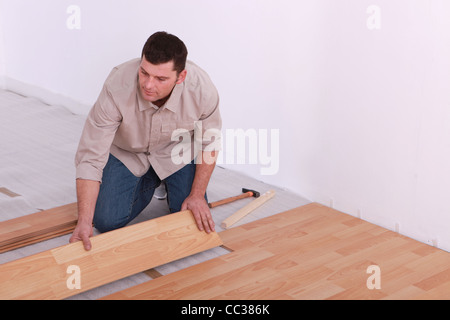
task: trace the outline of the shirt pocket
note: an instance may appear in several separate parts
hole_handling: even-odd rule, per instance
[[[190,132],[194,131],[195,126],[197,122],[197,124],[198,126],[198,121],[196,122],[192,121],[193,122],[184,122],[177,124],[177,130],[186,130]]]
[[[163,123],[161,129],[162,134],[165,135],[171,135],[174,130],[176,130],[177,126],[177,124],[175,123]]]
[[[195,126],[195,122],[183,122],[181,123],[163,123],[161,129],[162,134],[166,135],[170,135],[176,130],[181,131],[188,131],[190,132],[194,130]]]
[[[163,123],[161,129],[162,142],[163,141],[179,141],[180,137],[184,137],[184,139],[194,134],[195,124],[195,122],[191,121],[193,122],[167,123]]]

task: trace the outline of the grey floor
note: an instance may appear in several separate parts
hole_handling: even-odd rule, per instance
[[[67,204],[76,201],[74,175],[73,159],[84,122],[84,116],[74,114],[59,106],[49,106],[33,98],[22,96],[12,92],[0,90],[0,188],[6,188],[19,195],[14,197],[0,192],[0,221],[2,221]],[[216,167],[208,188],[208,197],[211,202],[240,194],[243,188],[253,189],[262,193],[274,189],[276,196],[238,222],[233,227],[310,203],[310,201],[281,187],[270,185],[229,169]],[[140,273],[135,275],[74,296],[68,299],[75,300],[79,299],[86,300],[96,299],[152,279],[144,273]],[[50,249],[67,244],[71,235],[67,235],[1,254],[0,253],[0,264]],[[219,247],[155,268],[159,273],[164,275],[228,253],[226,249]],[[252,200],[248,198],[211,209],[217,232],[223,231],[220,225],[222,221]],[[147,208],[131,223],[136,223],[168,214],[167,201],[154,198]]]

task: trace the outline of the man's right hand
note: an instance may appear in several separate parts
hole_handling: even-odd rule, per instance
[[[85,249],[87,251],[91,250],[92,246],[91,242],[89,238],[92,237],[93,233],[93,229],[92,224],[86,223],[81,222],[79,221],[70,239],[69,240],[70,244],[78,241],[82,241]]]
[[[85,250],[90,250],[92,247],[91,242],[89,238],[93,235],[93,225],[92,225],[95,208],[97,197],[99,193],[100,182],[96,181],[89,180],[77,179],[76,181],[78,205],[78,222],[76,227],[69,241],[71,243],[78,241],[82,241],[84,246]]]

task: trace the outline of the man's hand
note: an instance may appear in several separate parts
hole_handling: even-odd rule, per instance
[[[69,241],[71,243],[78,241],[82,241],[84,246],[85,250],[90,250],[92,247],[91,242],[89,238],[93,235],[93,228],[92,224],[96,202],[98,194],[99,194],[100,182],[96,181],[77,179],[76,181],[78,204],[78,222],[76,227]]]
[[[91,242],[89,238],[93,236],[93,229],[92,224],[86,223],[85,223],[79,221],[69,241],[71,243],[77,242],[78,241],[82,241],[84,246],[85,250],[89,251],[92,247]]]
[[[181,210],[191,210],[196,221],[198,227],[200,231],[205,231],[210,233],[215,231],[215,225],[209,207],[205,198],[206,189],[215,166],[216,160],[218,155],[217,151],[208,152],[202,151],[200,155],[202,160],[196,164],[196,172],[190,194],[185,200],[182,205]]]
[[[211,212],[205,199],[203,196],[190,195],[190,196],[186,198],[182,205],[181,210],[190,210],[193,214],[195,220],[200,231],[206,231],[208,234],[215,231],[215,224],[212,218]]]

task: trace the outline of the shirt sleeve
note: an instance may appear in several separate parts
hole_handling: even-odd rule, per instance
[[[200,120],[202,127],[201,141],[195,141],[202,144],[202,151],[220,151],[222,144],[222,136],[221,132],[222,126],[222,121],[219,106],[220,99],[217,90],[214,88],[209,90],[209,94],[204,98],[202,102],[205,106],[205,110]]]
[[[101,182],[104,168],[108,160],[111,146],[116,132],[121,122],[122,118],[121,114],[105,84],[95,104],[89,113],[84,126],[75,158],[76,174],[76,179],[81,179],[92,180]]]

